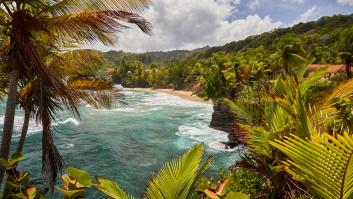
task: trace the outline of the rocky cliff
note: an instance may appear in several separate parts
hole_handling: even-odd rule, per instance
[[[235,120],[235,118],[230,109],[230,108],[224,101],[220,100],[221,101],[216,102],[214,106],[214,111],[212,115],[212,119],[210,125],[210,127],[218,130],[224,131],[229,133],[228,137],[229,139],[229,143],[225,143],[231,147],[235,147],[240,143],[237,139],[234,133],[234,128],[233,128]]]

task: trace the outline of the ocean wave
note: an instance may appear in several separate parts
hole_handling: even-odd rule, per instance
[[[223,143],[228,142],[228,133],[210,128],[208,125],[200,123],[195,123],[191,125],[183,125],[179,127],[178,132],[176,132],[176,135],[190,139],[193,144],[196,140],[199,143],[203,143],[207,145],[209,150],[216,151],[228,152],[232,152],[236,150],[237,149],[231,149],[227,148],[226,144]]]
[[[150,106],[168,106],[187,107],[209,107],[210,105],[202,103],[183,99],[179,97],[170,95],[165,93],[151,93],[151,94],[142,99],[142,101],[143,105]]]
[[[61,124],[65,124],[70,123],[76,126],[80,125],[80,122],[74,118],[69,118],[62,121],[60,121],[53,123],[52,127],[53,126],[57,126]]]
[[[125,88],[120,84],[116,84],[112,87],[119,90],[121,90]]]
[[[210,112],[208,113],[200,113],[193,116],[192,115],[192,119],[196,120],[205,121],[210,121],[212,117],[212,113]]]
[[[15,116],[14,123],[14,131],[15,133],[14,137],[19,137],[22,130],[23,123],[24,119],[24,116]],[[35,119],[31,118],[29,123],[28,130],[28,135],[34,134],[38,132],[42,131],[42,125],[36,122]],[[80,124],[79,121],[74,118],[68,118],[66,119],[61,121],[55,122],[52,125],[53,127],[69,123],[74,125],[77,126]],[[3,126],[4,122],[4,115],[0,116],[0,125]]]
[[[93,109],[94,111],[99,112],[128,112],[126,113],[133,112],[142,112],[136,108],[128,107],[118,107],[120,108],[108,109]]]
[[[147,167],[151,166],[157,163],[157,161],[156,160],[153,160],[149,161],[144,161],[138,164],[141,166],[146,167]]]
[[[121,90],[120,93],[126,96],[131,96],[137,94],[135,92],[127,90],[123,89],[125,90]]]
[[[75,145],[73,144],[63,144],[65,145],[60,145],[59,148],[65,150],[70,149],[75,147]]]
[[[150,108],[140,107],[132,107],[126,106],[128,107],[122,107],[111,109],[90,109],[97,112],[115,112],[132,113],[142,113],[152,111],[157,111],[161,109],[161,107],[154,107]]]
[[[238,148],[236,147],[232,149],[230,148],[225,144],[221,142],[211,142],[207,143],[208,146],[209,147],[214,150],[216,151],[231,152],[238,150]]]

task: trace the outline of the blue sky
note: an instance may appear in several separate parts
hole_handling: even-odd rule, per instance
[[[281,0],[242,0],[237,7],[238,12],[234,13],[233,19],[240,19],[252,14],[256,14],[260,16],[269,16],[275,21],[280,21],[285,24],[290,24],[297,19],[301,15],[311,8],[316,7],[317,9],[315,13],[311,18],[311,20],[317,19],[323,16],[328,16],[336,14],[349,14],[353,13],[353,0],[342,1],[339,3],[335,0],[289,0],[285,1]]]
[[[310,21],[318,19],[323,16],[330,16],[336,14],[349,14],[353,13],[353,0],[151,0],[151,4],[140,14],[153,24],[153,36],[148,36],[142,33],[135,27],[125,30],[117,36],[118,40],[115,46],[106,47],[100,44],[94,44],[85,47],[104,51],[109,50],[121,50],[133,52],[160,51],[164,51],[178,49],[193,49],[209,45],[211,46],[222,45],[229,42],[243,39],[249,36],[263,33],[281,27],[287,27],[297,23]]]

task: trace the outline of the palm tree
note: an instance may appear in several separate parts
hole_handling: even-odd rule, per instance
[[[353,64],[353,27],[345,31],[341,39],[340,49],[342,53],[341,54],[341,58],[345,65],[346,72],[347,76],[348,79],[352,78],[352,72],[351,68]]]
[[[193,147],[179,157],[163,165],[161,169],[148,181],[148,186],[143,197],[145,199],[177,199],[200,198],[205,198],[203,197],[197,197],[195,188],[197,187],[197,182],[201,179],[212,163],[213,158],[209,157],[203,162],[203,145],[198,145]],[[84,196],[84,188],[92,187],[97,189],[107,197],[121,199],[134,199],[133,196],[123,191],[123,189],[119,187],[119,185],[112,181],[101,177],[96,177],[98,184],[94,184],[91,176],[85,171],[73,168],[68,168],[68,174],[65,174],[62,178],[64,186],[64,189],[59,187],[55,187],[58,191],[62,192],[66,197],[75,198],[80,196]],[[222,198],[228,199],[249,199],[250,197],[245,194],[234,192],[230,192]],[[219,197],[215,194],[208,194],[213,199],[218,199]],[[210,193],[212,192],[206,188],[203,190],[196,190],[199,191],[204,191]]]
[[[342,135],[338,135],[334,137],[328,134],[312,135],[309,140],[305,140],[294,135],[286,136],[284,140],[278,140],[272,141],[269,143],[287,155],[289,159],[284,164],[285,169],[293,178],[295,180],[303,182],[309,189],[313,195],[323,199],[348,199],[353,197],[353,137],[346,132]]]
[[[131,0],[127,1],[113,0],[92,0],[88,1],[74,0],[49,1],[37,0],[28,1],[22,0],[0,0],[0,29],[7,35],[9,41],[5,52],[6,67],[9,77],[8,97],[5,115],[2,140],[0,152],[0,156],[6,159],[8,158],[11,144],[16,104],[17,87],[21,81],[25,81],[37,78],[35,89],[33,93],[37,93],[33,97],[36,102],[37,113],[36,118],[42,122],[43,128],[43,136],[42,140],[43,152],[43,171],[48,176],[52,186],[54,182],[58,172],[63,166],[62,160],[55,146],[51,132],[50,124],[55,115],[55,110],[59,108],[64,104],[68,108],[77,113],[75,105],[75,100],[71,93],[71,89],[67,88],[65,84],[51,69],[46,67],[43,57],[67,42],[75,44],[100,41],[106,44],[114,44],[114,34],[127,27],[123,22],[135,24],[146,33],[150,33],[150,25],[146,20],[133,12],[140,11],[148,2],[148,0]],[[4,173],[3,166],[0,171],[0,182],[2,181]],[[60,104],[50,96],[59,96]]]
[[[299,41],[294,43],[292,44],[288,44],[281,46],[278,50],[278,52],[273,55],[274,57],[274,62],[273,67],[276,68],[280,68],[284,67],[284,70],[285,74],[290,75],[296,74],[297,70],[302,68],[301,66],[305,65],[307,62],[306,57],[305,59],[306,53]]]

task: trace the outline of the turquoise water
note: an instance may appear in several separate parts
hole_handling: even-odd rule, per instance
[[[227,134],[208,127],[212,112],[212,106],[189,101],[162,93],[136,91],[124,89],[120,98],[129,105],[120,105],[116,108],[111,110],[96,110],[88,106],[80,107],[81,119],[73,118],[69,113],[63,112],[60,119],[54,124],[56,131],[55,140],[67,166],[88,170],[90,174],[102,176],[114,180],[126,191],[138,197],[142,194],[148,178],[162,166],[162,164],[176,157],[195,144],[204,143],[206,148],[206,153],[216,156],[216,160],[210,172],[215,173],[220,168],[229,167],[239,156],[238,150],[226,150],[220,142],[227,141]],[[41,171],[41,139],[40,126],[31,121],[29,135],[26,141],[25,150],[25,159],[21,164],[20,168],[28,170],[35,176],[39,176]],[[15,120],[15,142],[17,142],[23,119],[20,112]],[[100,196],[92,190],[89,197],[94,199]],[[58,198],[55,194],[52,198]],[[4,118],[0,118],[1,123]]]

